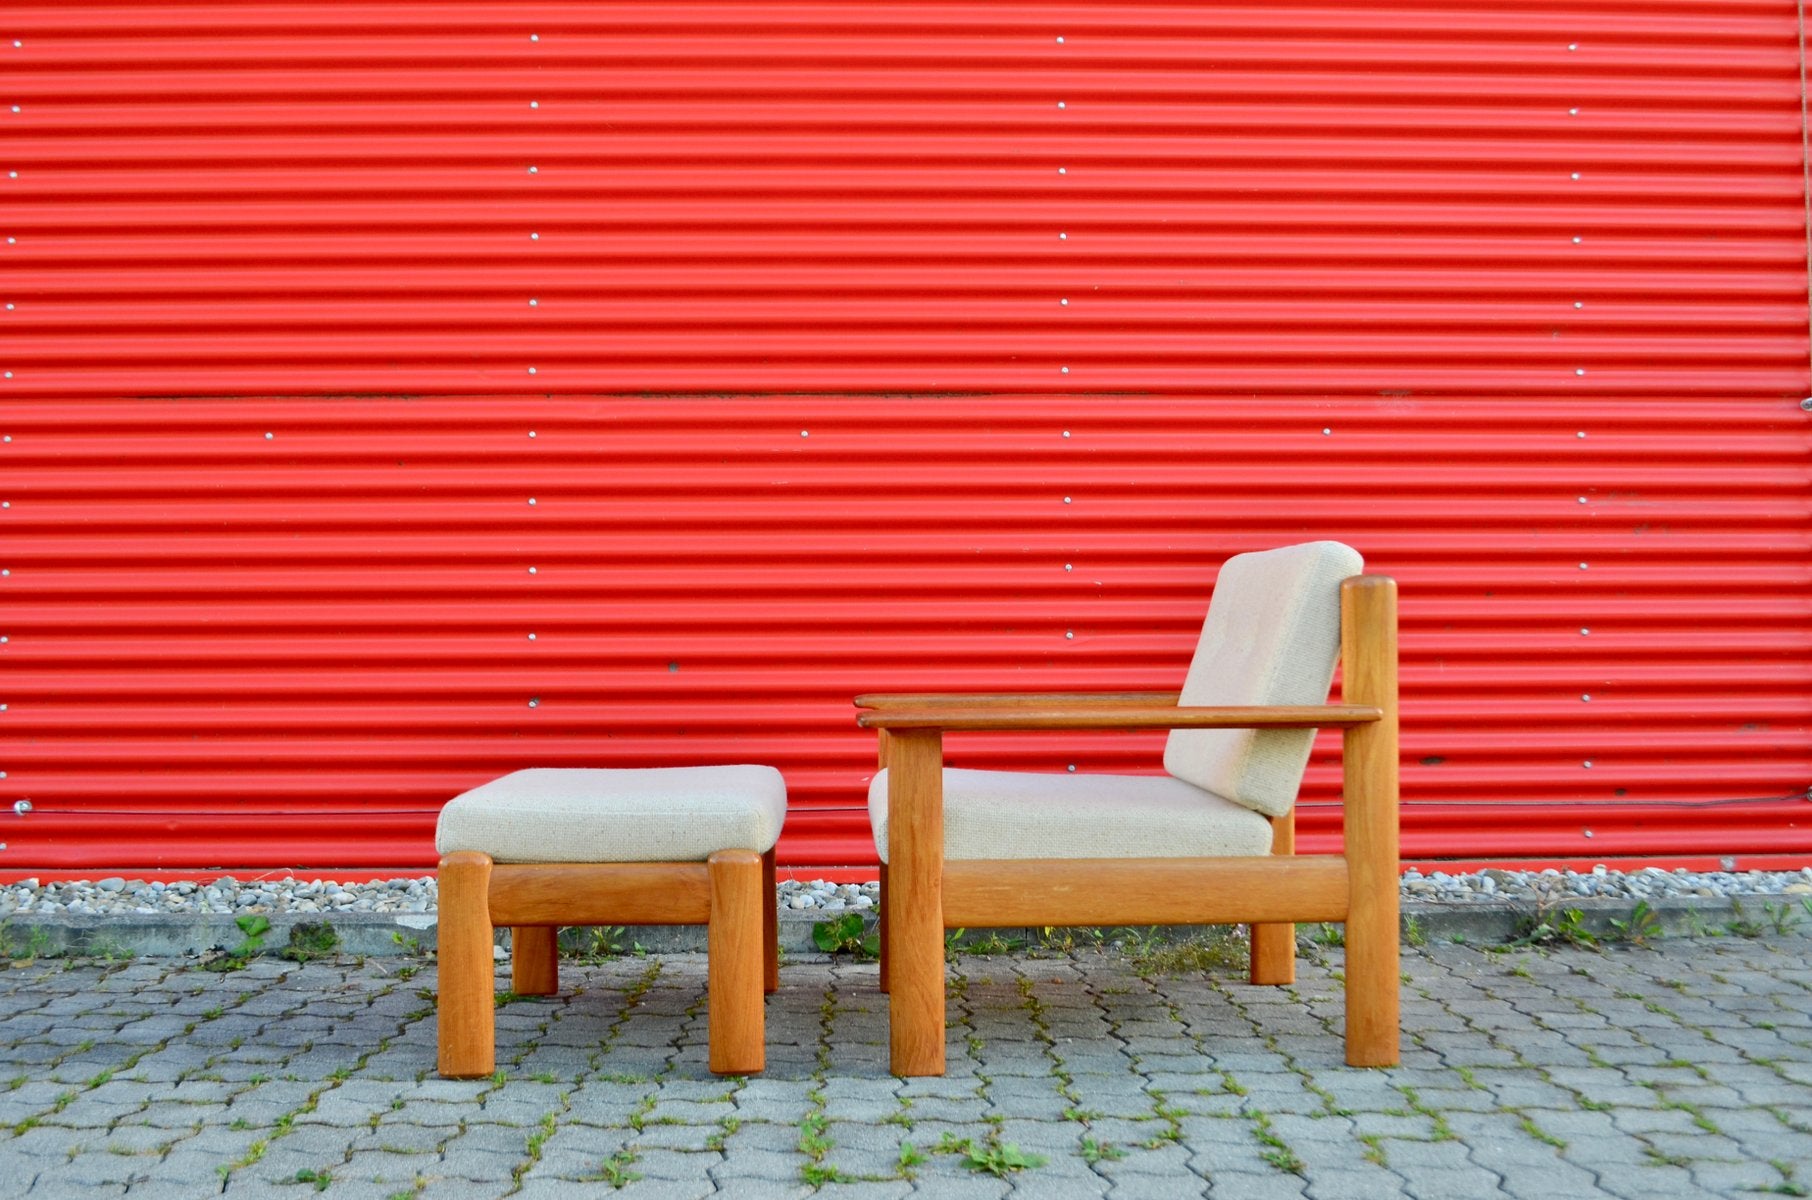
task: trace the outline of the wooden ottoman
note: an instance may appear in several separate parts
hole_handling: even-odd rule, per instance
[[[439,817],[439,1074],[451,1078],[481,1077],[494,1072],[494,928],[512,927],[512,989],[519,995],[543,995],[557,992],[557,931],[563,925],[707,924],[709,1067],[721,1075],[758,1073],[765,1065],[763,994],[778,987],[773,849],[786,815],[785,785],[779,771],[763,766],[737,765],[646,769],[531,769],[514,772],[458,796],[444,807]]]

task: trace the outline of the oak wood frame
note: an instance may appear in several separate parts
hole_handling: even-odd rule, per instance
[[[765,1064],[763,993],[778,987],[777,924],[774,850],[729,849],[715,852],[705,862],[498,864],[482,853],[461,850],[442,857],[440,868],[438,1067],[442,1078],[488,1077],[495,1070],[494,928],[512,927],[512,990],[521,995],[545,995],[557,992],[557,933],[560,926],[694,924],[707,925],[709,1067],[714,1073],[740,1075],[760,1072]]]
[[[945,1068],[944,930],[961,927],[1080,924],[1250,924],[1253,933],[1252,982],[1283,984],[1294,979],[1294,922],[1340,922],[1346,925],[1346,1061],[1353,1066],[1391,1066],[1399,1059],[1397,614],[1395,580],[1371,575],[1348,578],[1341,587],[1343,705],[1209,708],[1175,707],[1178,693],[929,695],[879,694],[857,697],[859,725],[879,731],[879,765],[889,769],[889,861],[882,866],[881,987],[890,994],[890,1069],[902,1076],[943,1075]],[[1343,730],[1345,842],[1341,855],[1295,855],[1293,814],[1274,819],[1270,857],[944,861],[942,799],[943,733],[966,730],[1243,728],[1339,727]]]

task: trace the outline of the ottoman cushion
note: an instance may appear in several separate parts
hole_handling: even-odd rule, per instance
[[[699,861],[722,849],[771,850],[779,835],[786,811],[785,784],[778,770],[757,764],[639,769],[543,768],[518,770],[462,794],[446,804],[440,813],[436,841],[439,854],[463,850],[482,852],[502,863]]]

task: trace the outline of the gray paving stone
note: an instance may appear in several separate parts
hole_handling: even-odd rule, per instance
[[[1268,1170],[1261,1174],[1230,1171],[1213,1174],[1209,1182],[1208,1200],[1295,1200],[1305,1194],[1305,1181],[1293,1175]]]

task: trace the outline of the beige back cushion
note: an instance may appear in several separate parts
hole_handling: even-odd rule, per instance
[[[1327,700],[1340,648],[1340,586],[1343,579],[1363,571],[1361,554],[1339,542],[1323,541],[1234,556],[1222,566],[1199,643],[1181,691],[1182,706],[1316,705]],[[1173,730],[1166,745],[1164,764],[1170,775],[1268,816],[1283,816],[1294,805],[1311,749],[1315,730],[1229,730]]]

